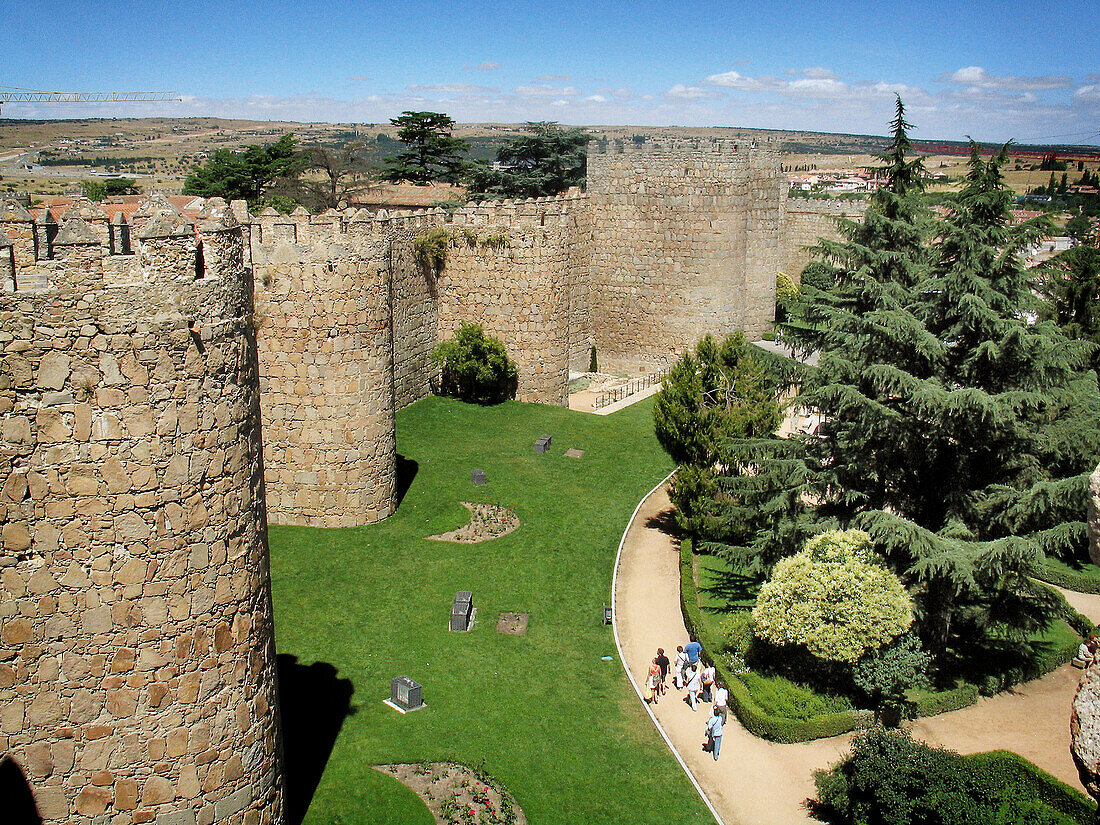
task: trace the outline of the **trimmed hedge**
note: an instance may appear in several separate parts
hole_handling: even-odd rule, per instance
[[[977,686],[972,684],[964,684],[954,689],[927,694],[913,701],[908,716],[912,718],[932,716],[964,708],[976,703],[979,696],[979,690]]]
[[[1091,633],[1095,632],[1096,626],[1094,622],[1071,606],[1062,593],[1054,588],[1050,588],[1052,593],[1059,602],[1062,608],[1062,616],[1067,623],[1083,638],[1087,638]]]
[[[1074,788],[1060,781],[1017,754],[1008,751],[1000,750],[974,754],[965,758],[973,762],[987,767],[999,777],[1003,777],[1003,785],[1015,784],[1021,785],[1031,791],[1038,800],[1055,810],[1083,824],[1094,822],[1097,809],[1096,803]]]
[[[1048,562],[1044,562],[1034,574],[1035,578],[1058,587],[1082,593],[1093,594],[1100,594],[1100,578],[1093,576],[1065,570],[1055,567]]]
[[[822,715],[806,720],[794,720],[767,714],[755,701],[746,685],[727,668],[722,658],[713,654],[724,647],[712,637],[702,619],[693,573],[691,540],[685,538],[681,545],[680,571],[681,575],[681,606],[686,626],[692,637],[701,644],[708,659],[713,662],[720,680],[729,690],[729,707],[748,731],[761,738],[783,743],[792,743],[844,734],[858,728],[867,727],[873,723],[873,714],[869,711],[851,711]]]

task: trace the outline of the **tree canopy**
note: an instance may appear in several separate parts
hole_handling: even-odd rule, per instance
[[[274,143],[249,146],[242,150],[217,149],[209,160],[186,177],[182,194],[209,197],[221,197],[228,201],[243,199],[251,204],[261,200],[271,185],[279,179],[295,179],[306,166],[307,160],[296,147],[293,134],[287,133]]]
[[[587,136],[580,128],[563,128],[555,122],[542,121],[525,123],[526,134],[508,139],[499,149],[496,157],[498,168],[481,167],[471,174],[470,191],[502,198],[523,198],[556,195],[573,186],[584,185]]]
[[[734,441],[719,489],[726,500],[754,512],[743,534],[728,543],[734,557],[761,559],[763,568],[798,549],[807,534],[831,526],[862,528],[914,596],[921,637],[935,655],[955,643],[979,643],[990,634],[1019,639],[1047,623],[1054,609],[1048,595],[1029,578],[1046,553],[1066,557],[1084,552],[1086,475],[1100,454],[1100,412],[1087,366],[1088,345],[1068,340],[1052,322],[1036,320],[1020,252],[1046,229],[1042,221],[1013,225],[1009,207],[1013,196],[1000,175],[1005,152],[984,160],[973,144],[968,178],[943,221],[933,221],[921,203],[920,160],[910,160],[904,108],[898,100],[893,145],[885,157],[885,185],[872,196],[862,224],[841,221],[842,241],[820,243],[812,284],[802,283],[797,323],[784,328],[784,341],[803,352],[818,352],[818,364],[803,368],[797,405],[822,417],[817,431],[785,440],[762,439]]]
[[[720,343],[708,334],[678,360],[665,379],[655,401],[654,416],[657,438],[673,460],[682,465],[673,482],[670,495],[677,508],[681,526],[694,534],[701,533],[703,521],[711,524],[714,531],[722,517],[722,508],[715,503],[715,480],[723,460],[723,450],[732,438],[769,437],[779,424],[780,418],[775,384],[760,364],[756,350],[739,331],[728,336]]]
[[[459,182],[467,165],[463,156],[468,147],[468,142],[452,135],[454,120],[446,114],[433,112],[404,111],[401,116],[391,119],[391,124],[400,127],[397,138],[408,147],[396,156],[386,157],[383,175],[389,181],[407,181],[426,184],[432,181]]]

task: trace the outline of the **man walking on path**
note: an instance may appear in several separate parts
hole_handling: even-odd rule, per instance
[[[684,649],[687,656],[687,662],[691,665],[697,665],[699,661],[702,649],[701,643],[691,639]]]
[[[724,728],[724,717],[716,705],[712,710],[712,714],[706,725],[706,734],[710,742],[712,755],[714,762],[718,760]]]

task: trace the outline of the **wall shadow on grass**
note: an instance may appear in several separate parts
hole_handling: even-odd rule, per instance
[[[415,460],[409,459],[402,455],[398,454],[396,460],[396,464],[395,507],[399,507],[408,491],[418,471],[419,464]]]
[[[300,825],[312,800],[345,719],[356,711],[350,700],[354,690],[351,680],[338,677],[335,666],[324,662],[317,662],[307,666],[300,664],[295,656],[280,653],[277,659],[286,789],[285,798],[285,825]]]
[[[19,765],[12,758],[4,757],[0,762],[0,820],[9,825],[42,825],[43,821],[38,811],[30,786]]]

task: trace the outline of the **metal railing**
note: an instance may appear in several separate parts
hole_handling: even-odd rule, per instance
[[[668,374],[668,368],[663,368],[654,373],[634,379],[620,386],[602,392],[594,399],[593,408],[597,410],[610,405],[662,382]]]

